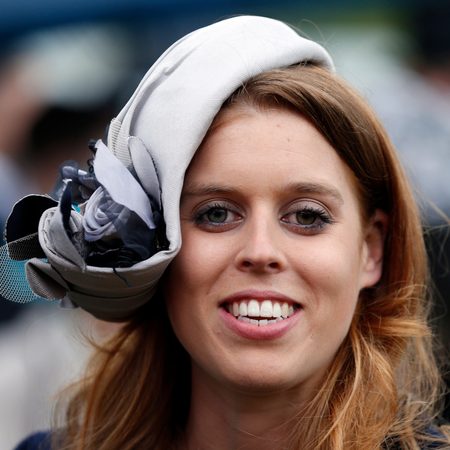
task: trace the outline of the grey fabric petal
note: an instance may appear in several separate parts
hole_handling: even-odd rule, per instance
[[[45,211],[41,218],[39,226],[39,241],[44,252],[49,261],[53,259],[64,261],[76,266],[84,271],[86,264],[80,253],[81,247],[77,249],[72,241],[68,236],[63,224],[63,218],[60,207],[52,208]],[[80,213],[72,211],[69,221],[70,228],[75,238],[84,232],[81,224],[82,220]],[[77,242],[82,242],[79,237]]]
[[[112,199],[117,203],[126,207],[131,211],[133,211],[146,223],[149,228],[155,228],[152,218],[153,215],[150,201],[142,187],[132,175],[110,151],[100,139],[96,144],[97,151],[94,162],[94,170],[98,181],[108,192]]]
[[[38,296],[51,301],[58,300],[64,297],[69,288],[66,282],[54,268],[48,263],[36,258],[33,258],[26,263],[25,267],[25,271],[28,283],[32,291]]]
[[[147,194],[158,202],[158,207],[160,210],[162,205],[161,200],[161,190],[155,165],[150,154],[142,140],[136,137],[130,137],[128,140],[128,146],[132,163],[141,184]]]

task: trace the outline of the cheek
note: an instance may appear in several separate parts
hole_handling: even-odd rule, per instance
[[[214,310],[214,305],[209,295],[223,272],[226,258],[218,245],[204,240],[200,242],[192,237],[183,238],[183,246],[179,253],[174,259],[167,270],[162,281],[165,300],[169,318],[175,333],[182,344],[189,353],[193,353],[192,343],[204,341],[203,331]]]
[[[298,341],[305,343],[303,350],[311,371],[311,375],[316,371],[320,373],[331,365],[336,354],[347,335],[353,319],[360,292],[359,286],[360,260],[357,248],[352,249],[347,242],[347,246],[322,246],[316,249],[313,257],[302,261],[302,278],[305,287],[304,291],[308,298],[304,312],[304,317],[307,324],[305,328],[306,336],[300,329]]]
[[[171,264],[164,275],[163,284],[163,293],[166,305],[168,316],[174,332],[180,342],[185,349],[189,351],[187,343],[192,340],[197,340],[200,336],[196,336],[198,328],[195,325],[195,319],[199,313],[194,311],[200,306],[196,302],[195,290],[193,288],[194,285],[189,284],[190,278],[189,274],[184,269],[185,265],[180,263],[183,261],[182,255],[178,255]]]
[[[232,246],[225,237],[221,234],[199,232],[194,230],[188,230],[189,232],[182,233],[183,239],[183,243],[179,253],[170,265],[169,275],[167,281],[170,286],[171,290],[179,291],[182,296],[189,296],[193,302],[194,300],[193,296],[197,297],[206,295],[220,277],[226,268],[233,260]]]
[[[337,240],[330,237],[330,242],[325,241],[319,246],[309,249],[303,253],[308,258],[296,257],[296,264],[299,274],[299,279],[303,280],[307,290],[307,295],[312,299],[311,306],[320,319],[315,323],[323,330],[329,329],[324,335],[333,334],[333,328],[341,334],[345,334],[352,320],[361,288],[362,260],[361,249],[359,243],[348,239]]]

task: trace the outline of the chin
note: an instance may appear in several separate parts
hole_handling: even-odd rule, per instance
[[[230,380],[230,388],[242,394],[259,395],[270,395],[294,389],[298,386],[298,383],[294,383],[290,380],[287,380],[280,376],[264,376],[264,374],[246,374],[239,379]]]
[[[258,395],[265,395],[276,394],[285,391],[291,391],[301,387],[308,377],[304,374],[299,373],[295,370],[291,370],[287,369],[280,364],[272,365],[266,361],[255,361],[248,358],[246,363],[233,368],[228,367],[227,370],[214,374],[214,370],[210,372],[220,384],[227,387],[232,390],[243,394]]]

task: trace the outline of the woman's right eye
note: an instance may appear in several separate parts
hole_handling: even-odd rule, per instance
[[[225,231],[231,228],[242,219],[242,216],[236,211],[227,206],[216,204],[218,205],[209,205],[203,208],[194,216],[194,220],[197,226],[205,228],[214,231]]]

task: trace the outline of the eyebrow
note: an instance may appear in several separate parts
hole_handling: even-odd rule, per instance
[[[226,186],[221,186],[210,184],[198,184],[188,190],[183,190],[181,195],[181,199],[186,197],[197,196],[205,196],[215,194],[215,195],[226,194],[238,194],[242,195],[241,189],[238,189]]]
[[[333,198],[341,204],[345,202],[339,190],[330,186],[326,184],[309,182],[302,182],[300,183],[289,183],[284,186],[283,190],[287,192],[312,193],[328,196]]]
[[[340,192],[336,189],[326,184],[310,182],[302,182],[298,183],[290,183],[284,184],[281,188],[281,192],[295,192],[305,194],[309,193],[318,194],[331,197],[333,198],[341,204],[343,204],[344,200]],[[223,185],[208,184],[199,184],[183,192],[181,196],[181,200],[186,197],[228,194],[244,195],[239,188]]]

